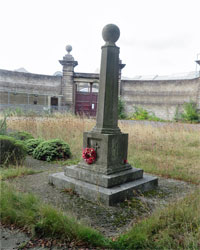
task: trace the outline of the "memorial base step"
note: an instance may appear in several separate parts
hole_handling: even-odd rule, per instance
[[[134,191],[140,191],[142,192],[151,190],[156,188],[158,184],[158,178],[143,173],[143,178],[142,178],[119,185],[109,188],[102,187],[97,185],[66,176],[64,172],[58,172],[60,173],[51,174],[49,177],[49,183],[55,186],[60,189],[72,189],[75,193],[79,194],[82,198],[93,202],[109,206],[111,206],[130,198],[134,196]]]

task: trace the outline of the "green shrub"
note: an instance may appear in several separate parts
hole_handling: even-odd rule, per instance
[[[17,116],[24,116],[25,114],[23,110],[21,108],[17,107],[17,108],[13,110],[16,117]]]
[[[4,135],[0,135],[0,147],[1,151],[0,158],[0,165],[4,165],[6,166],[10,164],[15,164],[19,165],[22,163],[26,156],[26,148],[21,141],[19,141],[11,137]]]
[[[23,131],[19,131],[17,132],[13,132],[8,135],[15,138],[15,139],[25,141],[30,139],[34,139],[34,138],[30,133]]]
[[[144,109],[141,107],[134,107],[135,111],[132,115],[132,119],[133,118],[137,120],[147,120],[149,115],[148,116],[148,111]]]
[[[31,155],[33,154],[33,152],[38,145],[45,140],[42,140],[44,139],[38,138],[36,139],[32,139],[26,140],[25,144],[27,148],[27,153]]]
[[[191,102],[184,103],[183,106],[183,112],[180,112],[178,107],[177,107],[175,112],[174,119],[176,121],[189,122],[193,122],[197,123],[200,122],[200,114],[198,110],[197,105],[195,102],[189,101]]]
[[[125,103],[120,97],[118,100],[118,119],[126,119],[127,117],[126,113],[125,112]]]
[[[196,103],[195,103],[191,101],[192,102],[186,103],[184,103],[183,106],[184,111],[181,115],[182,119],[185,121],[189,121],[193,122],[191,121],[198,122],[200,119],[200,113],[199,115],[197,107]]]
[[[70,148],[68,144],[61,140],[57,139],[53,139],[46,141],[42,142],[37,146],[33,152],[33,156],[35,159],[49,161],[63,159],[68,159],[71,155]]]
[[[129,118],[129,119],[134,120],[142,120],[157,121],[165,121],[155,116],[155,114],[153,112],[149,112],[141,107],[134,107],[135,111],[134,112]]]

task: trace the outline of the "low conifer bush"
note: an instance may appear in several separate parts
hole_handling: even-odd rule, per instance
[[[4,166],[8,166],[9,164],[16,165],[21,165],[25,158],[27,153],[26,150],[26,146],[20,141],[8,136],[4,135],[0,135],[0,147],[1,151],[0,156],[0,165]]]
[[[30,133],[23,131],[16,131],[18,132],[13,132],[8,135],[15,138],[15,139],[25,141],[30,139],[34,139],[34,138]]]
[[[34,150],[35,150],[35,149],[40,143],[44,141],[44,140],[40,138],[35,138],[37,139],[30,139],[26,141],[27,153],[30,155],[32,155]]]
[[[65,142],[59,139],[52,139],[40,143],[35,149],[33,152],[33,156],[34,158],[39,160],[50,161],[62,159],[65,160],[69,158],[70,158],[71,154],[70,148],[68,144]]]

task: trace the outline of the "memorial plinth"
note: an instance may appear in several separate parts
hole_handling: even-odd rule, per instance
[[[119,63],[119,49],[115,44],[120,35],[119,29],[116,25],[110,24],[104,27],[102,35],[106,43],[102,47],[101,64],[97,114],[96,125],[92,131],[83,133],[83,148],[91,148],[95,149],[97,157],[93,164],[87,164],[83,158],[78,165],[65,167],[65,172],[53,174],[49,176],[49,182],[59,188],[63,189],[68,188],[72,189],[81,196],[86,199],[95,202],[99,202],[106,205],[112,205],[129,198],[134,195],[134,190],[147,191],[155,188],[158,184],[158,178],[143,174],[143,170],[134,168],[129,164],[127,163],[128,143],[128,135],[121,132],[118,126],[118,85]]]

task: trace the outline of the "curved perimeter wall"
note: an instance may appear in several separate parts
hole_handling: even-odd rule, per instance
[[[11,91],[26,92],[30,93],[47,94],[57,94],[57,95],[61,93],[61,76],[42,75],[40,74],[25,73],[13,71],[4,70],[0,69],[0,89],[6,91]]]
[[[177,107],[181,112],[182,108],[182,105],[186,102],[194,101],[200,110],[200,78],[194,78],[196,79],[172,80],[121,80],[120,89],[122,99],[125,101],[126,112],[130,113],[134,111],[134,106],[141,107],[149,111],[154,112],[156,116],[168,120],[173,120]],[[18,92],[18,95],[10,94],[9,97],[9,103],[18,104],[27,104],[27,94],[36,94],[50,96],[63,95],[62,90],[62,76],[52,76],[18,72],[3,70],[0,69],[0,104],[8,104],[8,92]],[[75,73],[73,81],[88,82],[97,82],[99,75],[90,73],[86,74],[80,73]],[[38,96],[38,104],[42,105],[47,102],[43,97]],[[36,97],[30,96],[29,103],[32,104]],[[72,92],[66,94],[74,95]]]
[[[193,101],[198,104],[198,108],[200,108],[200,78],[194,78],[196,79],[182,80],[143,80],[121,80],[121,96],[125,103],[127,113],[130,113],[134,111],[134,106],[141,107],[149,111],[154,112],[157,117],[168,120],[173,120],[177,108],[181,111],[183,103]]]

